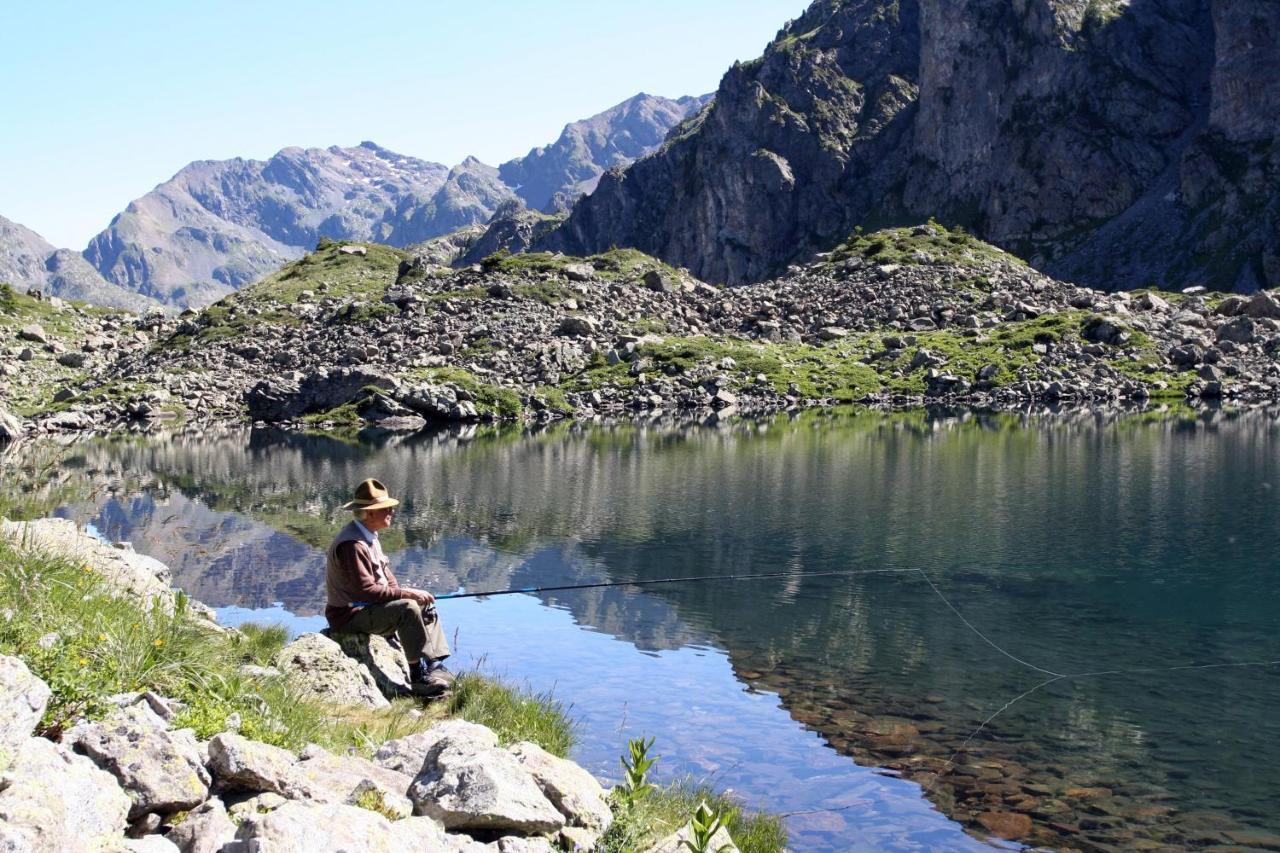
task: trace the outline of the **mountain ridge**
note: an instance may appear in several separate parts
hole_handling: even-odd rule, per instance
[[[558,141],[496,168],[469,156],[453,168],[395,152],[368,141],[354,147],[284,148],[265,161],[240,158],[195,161],[130,204],[90,241],[83,255],[108,281],[182,308],[207,304],[263,276],[312,249],[320,239],[367,240],[405,246],[443,235],[458,228],[487,222],[500,206],[520,197],[501,174],[536,176],[541,193],[572,198],[604,170],[656,145],[671,126],[706,100],[688,96],[675,100],[641,94],[587,119],[567,124]]]
[[[563,227],[535,247],[582,254],[610,245],[634,246],[715,282],[762,281],[835,244],[853,228],[906,224],[936,216],[1024,256],[1048,273],[1106,289],[1197,284],[1246,291],[1280,284],[1280,204],[1273,191],[1280,177],[1276,108],[1280,101],[1280,7],[1262,0],[900,0],[820,0],[783,29],[758,60],[737,64],[724,75],[712,105],[690,131],[676,134],[654,154],[603,176],[597,190],[577,204]]]

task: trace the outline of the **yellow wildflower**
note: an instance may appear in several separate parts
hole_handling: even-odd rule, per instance
[[[158,638],[154,641],[153,645],[157,647],[161,647],[164,643],[163,639]]]
[[[81,666],[85,666],[89,663],[88,659],[82,657],[82,658],[79,659],[79,663]]]
[[[99,634],[98,638],[99,642],[106,642],[107,640],[107,635],[103,633],[104,634]]]

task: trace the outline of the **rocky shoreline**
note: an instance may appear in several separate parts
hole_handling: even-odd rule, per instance
[[[409,253],[374,244],[330,244],[245,291],[177,319],[115,315],[78,320],[64,341],[14,315],[12,343],[0,368],[9,389],[45,387],[45,400],[26,399],[26,421],[1,427],[10,433],[117,429],[131,422],[247,422],[413,431],[433,422],[617,418],[664,412],[720,417],[857,403],[888,409],[950,404],[1005,411],[1045,403],[1068,406],[1159,401],[1196,406],[1226,401],[1239,404],[1280,399],[1280,299],[1270,292],[1234,297],[1191,287],[1181,293],[1107,293],[1056,281],[966,234],[933,224],[851,237],[841,248],[772,282],[733,288],[713,286],[628,249],[584,259],[545,254],[495,255],[461,270],[440,265],[438,250],[428,245]]]
[[[422,731],[382,743],[369,758],[334,753],[312,743],[298,753],[241,735],[236,720],[206,741],[174,723],[185,708],[180,701],[145,690],[104,697],[110,711],[100,720],[81,719],[52,736],[37,736],[52,689],[19,658],[0,655],[0,680],[5,698],[0,727],[0,846],[7,850],[230,851],[317,849],[484,851],[507,853],[593,848],[614,819],[607,792],[586,770],[527,741],[501,746],[493,730],[459,719],[445,719]],[[318,634],[305,634],[278,652],[271,667],[246,674],[256,678],[286,678],[300,690],[328,704],[376,709],[388,705],[382,692],[407,674],[402,657],[379,638],[345,638],[343,644]],[[187,608],[210,634],[234,631],[217,625],[209,610],[170,589],[166,566],[125,548],[108,546],[61,518],[29,522],[4,522],[0,534],[20,553],[37,553],[72,560],[101,577],[113,593],[146,607]],[[686,828],[654,846],[654,850],[675,850]],[[51,634],[40,642],[56,647],[61,638]]]

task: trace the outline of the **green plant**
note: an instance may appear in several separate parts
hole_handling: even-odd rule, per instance
[[[381,815],[390,821],[397,821],[403,819],[404,815],[400,814],[387,804],[384,792],[372,787],[368,787],[358,791],[352,803],[358,807]]]
[[[713,847],[715,835],[724,827],[720,814],[709,807],[704,799],[699,804],[689,825],[690,829],[690,834],[688,838],[681,839],[681,846],[692,853],[719,853],[730,848],[728,843]]]
[[[629,809],[649,795],[656,787],[648,781],[648,773],[660,756],[649,757],[648,753],[654,743],[654,739],[635,738],[628,741],[629,756],[622,757],[621,762],[624,772],[623,782],[614,789],[614,793],[622,807]]]

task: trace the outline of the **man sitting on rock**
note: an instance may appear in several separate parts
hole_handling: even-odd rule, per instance
[[[416,694],[432,697],[444,694],[454,678],[442,663],[450,651],[434,607],[434,596],[427,591],[400,586],[379,543],[378,532],[390,526],[398,500],[390,497],[385,486],[377,479],[367,479],[356,486],[354,499],[342,507],[352,511],[355,518],[340,531],[327,551],[326,568],[327,604],[325,614],[331,631],[396,636],[408,659],[411,687]]]

